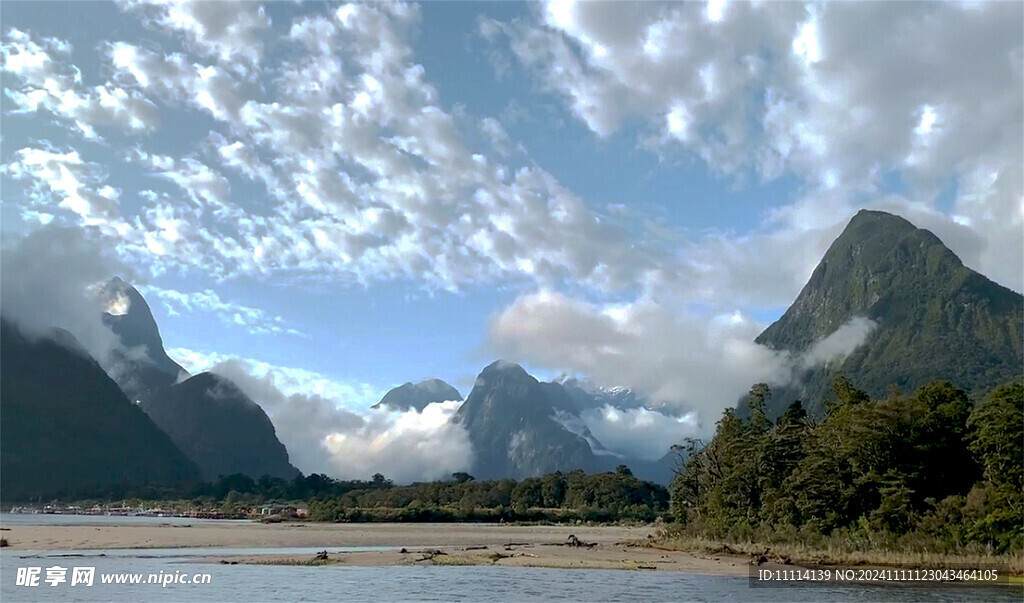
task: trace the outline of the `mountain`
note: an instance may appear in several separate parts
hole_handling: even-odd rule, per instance
[[[854,318],[870,319],[876,325],[859,347],[842,359],[815,366],[796,375],[795,384],[777,389],[769,403],[769,411],[777,416],[794,398],[804,401],[810,412],[821,415],[832,378],[841,374],[872,396],[883,396],[891,383],[908,392],[936,378],[948,379],[965,390],[979,392],[1021,375],[1024,358],[1022,347],[1024,300],[1020,294],[997,284],[969,268],[930,231],[918,228],[901,217],[883,212],[863,210],[856,214],[825,254],[802,291],[783,316],[757,337],[756,343],[804,356],[820,341]]]
[[[387,392],[378,403],[370,407],[374,409],[386,407],[392,410],[407,411],[411,409],[421,412],[429,404],[448,401],[463,401],[462,395],[453,387],[440,379],[429,379],[415,384],[408,382]]]
[[[540,475],[558,470],[567,471],[575,469],[599,470],[595,455],[585,437],[570,431],[552,417],[557,409],[571,409],[574,403],[557,383],[540,383],[519,365],[499,360],[486,367],[479,375],[471,392],[457,412],[455,419],[467,428],[474,452],[474,464],[471,473],[479,479],[510,477],[517,478]]]
[[[20,500],[105,485],[166,485],[200,480],[199,470],[150,419],[139,407],[128,400],[117,385],[66,331],[56,331],[49,337],[37,338],[25,336],[7,319],[0,319],[0,448],[0,489],[5,500]]]
[[[103,316],[103,321],[117,336],[125,350],[115,350],[109,371],[131,400],[141,400],[156,391],[170,386],[188,373],[166,354],[157,324],[145,299],[135,288],[118,277],[114,277],[103,289],[103,294],[107,302],[108,310]]]
[[[125,350],[118,350],[109,372],[125,393],[139,404],[160,429],[167,433],[182,451],[197,464],[205,480],[215,480],[221,475],[242,473],[256,479],[265,474],[291,479],[300,472],[290,464],[287,451],[276,435],[273,425],[261,407],[225,378],[205,373],[180,381],[189,374],[166,354],[158,326],[144,297],[132,286],[116,276],[103,289],[109,307],[102,319],[118,337]]]
[[[198,465],[205,480],[212,481],[223,475],[242,473],[255,479],[265,475],[290,479],[300,474],[290,463],[287,451],[278,439],[273,425],[263,409],[246,395],[231,381],[213,374],[204,372],[164,389],[159,390],[140,402],[140,406],[186,455]]]
[[[602,407],[615,401],[634,406],[639,398],[625,389],[605,390],[583,386],[573,379],[562,382],[539,382],[517,364],[499,360],[486,367],[477,378],[474,387],[454,418],[467,429],[474,453],[474,462],[470,472],[479,479],[520,478],[578,469],[590,472],[609,471],[621,464],[628,465],[638,478],[668,484],[676,456],[668,453],[664,459],[651,461],[623,456],[606,449],[590,431],[580,416],[581,411]]]

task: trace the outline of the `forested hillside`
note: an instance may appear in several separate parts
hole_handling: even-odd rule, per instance
[[[751,416],[742,420],[733,409],[726,410],[706,447],[691,441],[691,453],[670,487],[673,514],[685,533],[715,538],[765,541],[789,536],[834,535],[876,550],[885,542],[918,550],[957,552],[972,548],[1000,553],[1019,553],[1024,546],[1024,386],[1019,380],[1001,386],[975,407],[965,392],[947,381],[935,381],[910,394],[895,391],[873,400],[846,379],[837,378],[822,420],[808,416],[798,401],[773,422],[765,412],[772,394],[763,383],[752,387],[748,401]]]

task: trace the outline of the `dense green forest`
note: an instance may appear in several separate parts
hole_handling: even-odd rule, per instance
[[[1019,381],[997,388],[976,406],[963,391],[946,381],[935,381],[908,395],[895,390],[874,401],[844,378],[837,378],[823,420],[811,419],[797,401],[773,423],[764,413],[771,391],[766,385],[754,385],[749,396],[750,418],[740,419],[732,409],[725,411],[710,442],[688,442],[686,459],[670,487],[676,534],[737,541],[812,540],[823,535],[847,540],[865,548],[895,548],[954,553],[969,550],[986,553],[1019,554],[1024,546],[1024,387]]]
[[[668,511],[669,492],[661,485],[638,480],[624,464],[615,471],[588,475],[581,471],[574,471],[564,474],[559,472],[517,481],[510,479],[477,482],[466,474],[455,474],[455,481],[424,483],[384,489],[355,490],[335,498],[319,498],[310,504],[310,518],[331,521],[596,521],[602,522],[625,520],[651,521]]]

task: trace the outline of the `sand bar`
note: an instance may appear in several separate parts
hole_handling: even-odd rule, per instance
[[[601,569],[651,571],[667,571],[724,575],[747,576],[750,557],[734,555],[703,555],[616,544],[605,544],[579,548],[552,544],[526,545],[513,545],[427,548],[423,549],[404,549],[400,552],[391,551],[343,552],[327,551],[327,559],[318,559],[311,555],[242,555],[202,559],[208,563],[267,565],[334,565],[355,567],[412,565],[533,567],[568,569]],[[765,569],[776,564],[764,564]]]
[[[704,555],[634,546],[627,543],[645,541],[654,531],[649,527],[595,526],[532,526],[493,524],[369,524],[220,522],[189,525],[88,525],[58,526],[6,525],[0,534],[7,539],[11,550],[76,550],[201,547],[258,548],[287,547],[322,547],[329,552],[325,565],[373,566],[404,565],[484,565],[698,572],[712,574],[747,575],[749,557],[734,555]],[[313,563],[313,555],[281,555],[268,551],[264,554],[203,558],[212,563],[304,565]],[[394,547],[393,551],[339,552],[338,547],[372,547]],[[591,546],[577,547],[565,546],[570,534]]]
[[[518,542],[533,544],[562,544],[571,533],[583,541],[604,544],[645,540],[654,530],[646,527],[595,526],[528,526],[497,524],[436,523],[426,524],[399,524],[377,523],[342,524],[312,522],[269,524],[245,521],[206,523],[187,525],[80,525],[68,526],[46,525],[3,525],[1,535],[8,540],[10,547],[17,550],[59,550],[198,547],[352,547],[358,546],[423,547],[495,546]]]

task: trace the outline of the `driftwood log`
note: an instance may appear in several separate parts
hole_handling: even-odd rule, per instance
[[[567,540],[566,545],[571,547],[578,548],[592,548],[598,545],[595,543],[588,543],[581,540],[573,534],[570,534]]]

